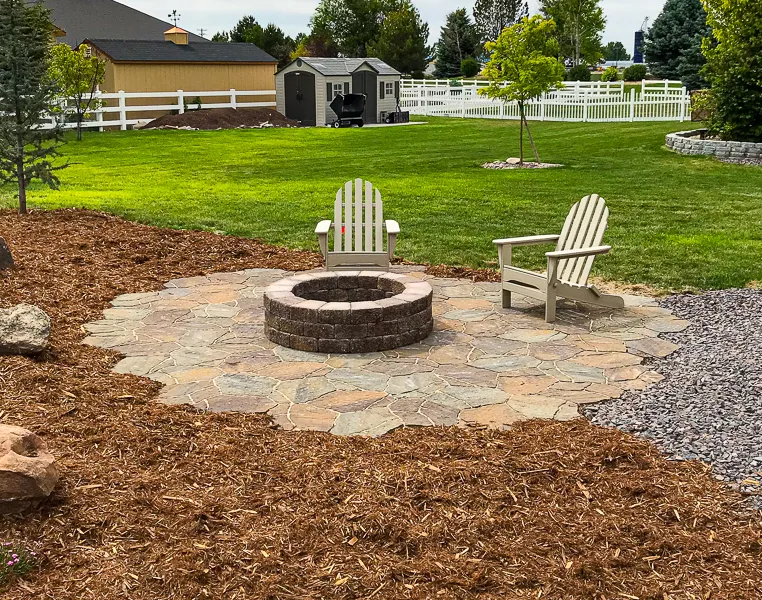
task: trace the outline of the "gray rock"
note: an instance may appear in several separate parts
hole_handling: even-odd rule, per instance
[[[35,507],[51,494],[58,480],[58,473],[54,458],[48,451],[43,441],[33,433],[23,428],[9,425],[0,425],[0,514],[8,514]]]
[[[36,306],[25,304],[20,304],[9,309],[0,309],[0,354],[27,355],[32,355],[40,353],[46,348],[50,332],[51,323],[47,314]]]
[[[7,244],[4,239],[0,236],[0,271],[12,268],[15,266],[10,250]]]

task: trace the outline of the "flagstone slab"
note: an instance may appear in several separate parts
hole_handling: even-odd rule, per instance
[[[115,299],[102,320],[86,325],[86,343],[123,354],[113,371],[152,378],[165,385],[158,399],[166,404],[188,404],[200,410],[265,413],[283,429],[327,431],[339,435],[380,435],[400,427],[448,426],[509,427],[521,418],[566,419],[579,417],[578,405],[619,397],[625,389],[644,389],[662,377],[642,364],[644,358],[667,356],[677,347],[657,336],[690,326],[648,298],[626,297],[626,308],[617,310],[565,302],[559,304],[556,326],[545,324],[542,303],[514,294],[513,309],[502,309],[499,283],[429,277],[422,267],[404,266],[393,270],[429,283],[434,292],[435,331],[420,343],[385,352],[340,355],[306,352],[279,346],[264,337],[264,289],[284,278],[299,275],[271,269],[255,269],[172,280],[160,291],[124,295]]]

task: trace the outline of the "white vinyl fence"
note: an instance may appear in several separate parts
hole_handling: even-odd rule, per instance
[[[115,93],[96,93],[95,98],[103,103],[97,110],[92,110],[82,125],[85,128],[119,127],[122,131],[141,122],[146,122],[163,115],[175,112],[180,114],[198,108],[249,108],[262,107],[275,108],[276,104],[274,100],[277,91],[243,91],[232,89],[223,91],[205,91],[147,92],[129,93],[122,91]],[[76,116],[71,101],[61,101],[61,112],[50,116],[51,126],[58,121],[65,128],[76,128]],[[272,97],[273,101],[257,101],[263,97]],[[196,104],[197,98],[202,100],[200,107]]]
[[[580,122],[683,121],[690,118],[691,105],[689,92],[677,82],[665,81],[661,82],[643,81],[639,90],[631,88],[629,93],[625,92],[624,82],[569,82],[524,105],[527,119],[536,120]],[[478,93],[479,88],[486,87],[487,81],[465,81],[453,86],[449,80],[403,80],[400,93],[400,104],[403,109],[419,115],[473,118],[520,119],[518,104],[492,100]]]

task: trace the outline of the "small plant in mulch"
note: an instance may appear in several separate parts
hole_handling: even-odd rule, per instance
[[[0,547],[0,590],[16,579],[23,577],[31,571],[37,559],[35,552],[24,547],[18,546],[10,542],[5,542]]]

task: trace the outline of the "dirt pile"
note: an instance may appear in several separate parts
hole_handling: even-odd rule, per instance
[[[182,129],[209,130],[247,128],[290,127],[298,127],[297,122],[287,118],[276,110],[265,108],[246,108],[240,109],[227,108],[223,109],[213,109],[191,110],[182,114],[166,115],[152,121],[141,129]]]
[[[112,372],[116,353],[81,344],[84,323],[95,320],[117,294],[159,289],[170,278],[256,267],[301,269],[319,266],[319,256],[211,233],[162,230],[91,212],[69,210],[35,213],[25,218],[0,210],[0,231],[16,256],[17,268],[0,273],[0,307],[29,301],[49,312],[53,322],[50,349],[39,358],[3,357],[0,361],[0,422],[23,426],[41,435],[60,462],[61,482],[41,512],[0,520],[0,540],[31,546],[41,558],[38,569],[0,594],[4,599],[111,600],[347,598],[399,599],[667,599],[758,600],[762,595],[762,526],[759,515],[737,513],[742,497],[723,486],[701,464],[668,462],[651,445],[619,431],[594,427],[586,421],[521,423],[510,432],[426,428],[401,430],[377,439],[347,438],[318,433],[274,430],[261,415],[209,414],[155,403],[159,383]]]

